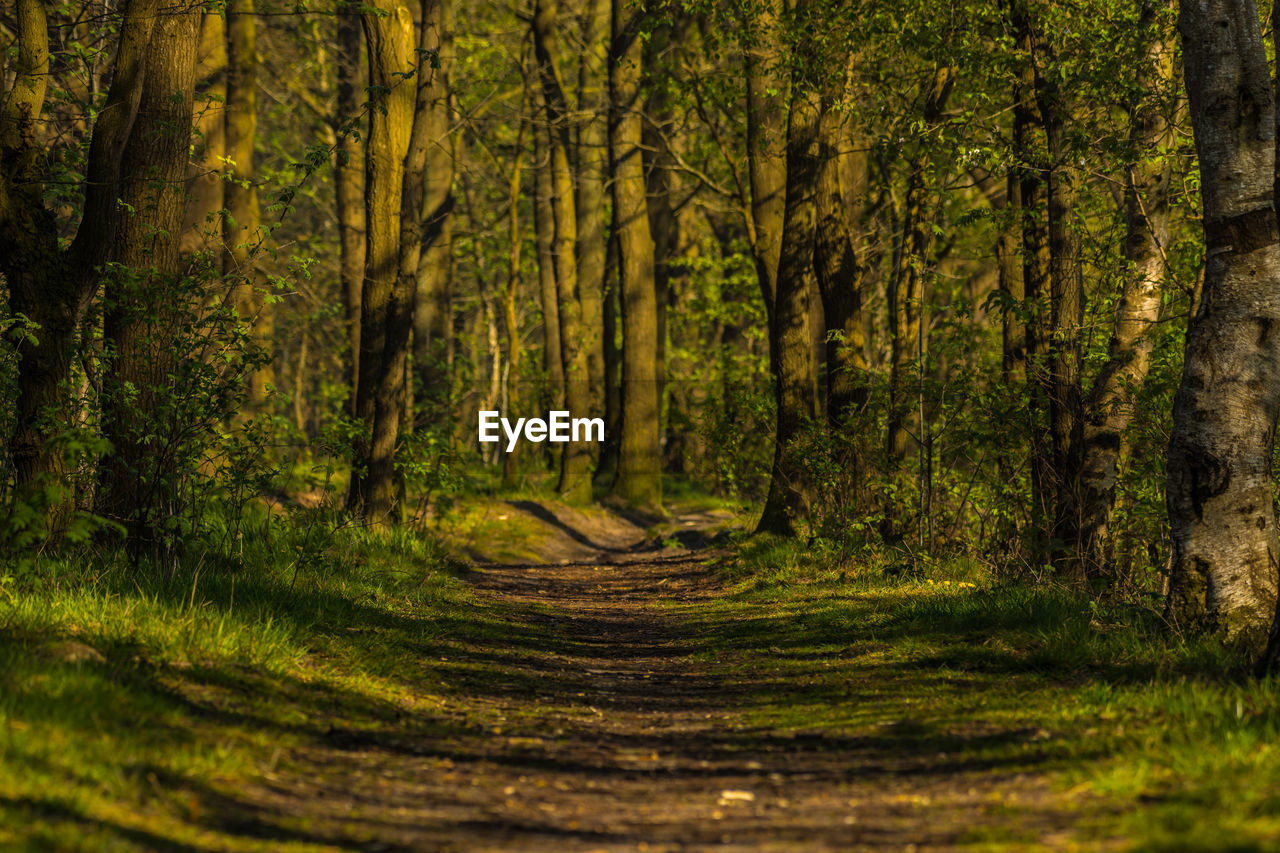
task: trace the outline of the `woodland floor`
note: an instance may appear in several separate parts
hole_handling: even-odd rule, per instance
[[[15,607],[0,626],[0,850],[696,851],[1136,849],[1156,851],[1280,849],[1275,690],[1266,684],[1204,678],[1217,665],[1158,648],[1131,627],[1103,624],[1086,603],[1054,593],[850,568],[809,575],[802,550],[798,570],[763,579],[723,533],[734,521],[727,511],[691,510],[649,529],[608,512],[529,501],[492,502],[453,546],[475,565],[452,579],[408,549],[346,562],[348,573],[386,564],[373,580],[324,568],[308,589],[296,566],[254,588],[249,574],[229,586],[193,578],[171,590],[109,587],[78,603]]]
[[[625,523],[527,504],[514,506],[560,528],[535,562],[481,564],[469,580],[478,595],[503,611],[514,630],[499,640],[457,637],[446,699],[425,732],[393,727],[351,734],[335,728],[323,742],[296,750],[269,782],[244,793],[223,817],[324,844],[380,850],[922,850],[991,843],[1073,846],[1084,802],[1051,786],[1036,746],[1049,733],[1033,726],[964,720],[940,728],[924,722],[936,684],[922,685],[918,671],[889,672],[873,658],[839,690],[843,701],[884,708],[861,725],[772,727],[747,712],[811,702],[825,663],[821,654],[808,654],[804,668],[774,672],[747,649],[735,651],[712,641],[719,631],[698,605],[723,593],[707,562],[721,557],[698,532],[721,518],[697,513],[676,520],[691,548],[659,546]],[[768,606],[735,615],[735,619],[768,619]],[[992,754],[992,745],[1018,747],[1015,760]],[[904,713],[904,703],[924,703],[918,713]],[[1114,846],[1094,837],[1090,850]],[[951,689],[970,689],[961,679]]]

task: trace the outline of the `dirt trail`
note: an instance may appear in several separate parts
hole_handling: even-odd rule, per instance
[[[646,546],[636,528],[615,527],[574,531],[571,558],[552,551],[549,563],[481,566],[472,578],[478,593],[524,624],[506,643],[478,644],[465,653],[468,665],[449,687],[465,701],[448,700],[436,714],[448,723],[433,735],[339,735],[293,761],[303,774],[261,794],[263,808],[296,809],[303,800],[314,816],[314,840],[357,849],[572,851],[953,849],[975,832],[1051,847],[1065,846],[1073,818],[1042,777],[985,765],[979,753],[984,732],[972,732],[973,744],[939,753],[935,742],[880,730],[778,732],[746,725],[741,711],[769,690],[744,682],[742,660],[724,662],[704,653],[707,627],[693,618],[674,618],[662,600],[690,602],[717,593],[716,579],[705,566],[709,551]],[[697,528],[707,519],[691,517],[678,526]],[[582,539],[589,539],[591,557],[582,558]],[[779,685],[781,695],[797,685]]]

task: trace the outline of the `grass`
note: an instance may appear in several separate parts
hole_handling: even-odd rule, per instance
[[[107,565],[56,563],[43,565],[39,579],[0,586],[0,848],[37,850],[133,848],[271,850],[320,849],[323,844],[255,836],[253,828],[236,830],[238,792],[246,781],[270,772],[283,753],[332,729],[376,726],[435,700],[421,689],[421,659],[436,652],[439,638],[465,621],[469,632],[502,636],[507,627],[472,599],[449,560],[429,540],[326,526],[319,515],[303,527],[283,526],[245,546],[233,565],[196,564],[170,573],[113,559]]]
[[[696,610],[674,605],[676,613],[705,622],[705,658],[738,669],[741,680],[766,686],[771,701],[744,702],[744,724],[770,730],[871,729],[909,735],[909,751],[955,750],[998,769],[1052,771],[1063,796],[1079,799],[1084,838],[1121,835],[1139,850],[1270,850],[1280,844],[1280,682],[1253,680],[1231,653],[1214,643],[1170,637],[1153,610],[1120,603],[1099,605],[1076,593],[1049,586],[998,582],[976,561],[957,559],[920,564],[874,549],[851,557],[815,547],[757,536],[718,569],[729,585],[727,594]],[[1024,736],[982,742],[980,732],[1024,732]]]
[[[471,595],[465,573],[434,540],[405,532],[378,534],[347,527],[319,508],[260,527],[219,559],[195,553],[178,569],[130,565],[118,556],[46,562],[37,575],[0,583],[0,849],[316,850],[361,844],[361,839],[311,835],[303,819],[281,813],[269,826],[258,822],[245,788],[287,771],[290,753],[343,732],[395,732],[413,741],[443,744],[508,725],[537,734],[544,713],[533,695],[558,690],[530,664],[570,642],[546,608],[505,609]],[[1120,837],[1137,850],[1269,850],[1280,843],[1280,683],[1249,679],[1226,649],[1166,635],[1155,611],[1125,604],[1099,605],[1066,590],[1001,581],[977,560],[925,560],[882,549],[849,552],[756,536],[708,564],[726,586],[716,597],[664,602],[705,667],[733,689],[733,728],[762,736],[823,732],[831,749],[880,750],[897,761],[929,763],[940,753],[973,772],[1050,774],[1054,804],[1076,815],[1079,844]],[[547,531],[523,518],[497,519],[494,506],[459,506],[447,524],[460,541],[483,541],[494,553],[531,556]],[[966,838],[978,849],[1021,850],[1032,844],[993,821],[975,821]],[[983,807],[994,814],[1014,806],[995,801]],[[556,701],[591,703],[562,691]]]

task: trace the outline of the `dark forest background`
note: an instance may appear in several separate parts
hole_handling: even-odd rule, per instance
[[[5,548],[25,573],[59,549],[124,547],[133,560],[223,559],[275,521],[323,511],[372,527],[438,528],[461,495],[554,493],[570,504],[600,500],[661,515],[664,493],[698,490],[759,514],[756,529],[834,549],[889,548],[915,559],[964,554],[1005,577],[1059,582],[1162,610],[1169,624],[1262,649],[1274,614],[1276,549],[1270,454],[1276,414],[1271,286],[1242,285],[1237,261],[1273,283],[1272,250],[1274,155],[1248,128],[1274,136],[1270,28],[1248,4],[1217,3],[1225,49],[1153,1],[950,3],[737,0],[733,2],[335,3],[10,0],[0,16],[5,63],[0,142],[0,270],[4,277]],[[604,444],[524,445],[512,455],[474,440],[480,409],[524,417],[559,408],[608,421]]]

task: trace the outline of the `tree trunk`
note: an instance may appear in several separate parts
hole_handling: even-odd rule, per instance
[[[29,505],[50,497],[41,508],[47,528],[58,531],[72,506],[69,492],[50,496],[44,488],[62,483],[66,463],[60,449],[53,444],[59,417],[75,405],[66,392],[72,355],[82,317],[99,284],[99,267],[110,259],[120,218],[119,198],[123,155],[138,116],[147,60],[157,19],[158,0],[129,0],[124,7],[111,85],[93,128],[86,170],[86,190],[83,223],[69,249],[60,251],[57,220],[44,203],[45,159],[38,154],[38,128],[48,81],[49,39],[45,5],[37,0],[20,0],[16,7],[18,57],[0,115],[0,233],[7,250],[0,252],[0,269],[9,287],[9,311],[25,315],[41,327],[35,337],[19,342],[15,430],[8,449],[13,458],[15,489]]]
[[[1021,257],[1021,221],[1023,216],[1021,186],[1017,166],[1010,168],[1006,180],[1006,198],[996,248],[998,271],[998,289],[1002,296],[1001,320],[1002,344],[1002,380],[1008,388],[1026,377],[1026,328],[1020,317],[1026,298],[1023,263]]]
[[[612,44],[609,71],[611,172],[623,329],[621,424],[618,470],[612,493],[632,505],[660,508],[662,496],[659,432],[660,422],[657,365],[657,308],[655,294],[654,246],[649,224],[642,153],[641,76],[643,48],[638,35],[642,10],[636,10],[628,20],[625,0],[612,0]]]
[[[772,314],[775,298],[775,282],[781,249],[784,224],[787,162],[783,107],[787,101],[789,84],[779,53],[780,38],[778,21],[782,7],[780,0],[763,0],[759,7],[748,11],[747,43],[743,46],[747,88],[746,109],[746,138],[751,199],[751,208],[748,229],[756,270],[767,313]]]
[[[552,186],[546,126],[535,118],[533,123],[535,192],[534,197],[535,245],[539,284],[540,303],[543,316],[543,366],[548,382],[547,394],[544,402],[548,409],[563,409],[565,398],[564,369],[561,357],[561,338],[553,247],[554,239],[554,219],[551,207]],[[552,456],[556,452],[549,442],[546,446]]]
[[[805,516],[814,494],[796,444],[806,426],[819,416],[817,378],[813,355],[809,299],[814,288],[815,192],[819,177],[818,138],[820,96],[809,87],[796,86],[792,94],[787,126],[787,153],[784,228],[776,280],[775,302],[769,330],[775,366],[776,428],[770,486],[757,531],[794,536],[796,520]]]
[[[582,309],[583,344],[586,349],[591,392],[591,412],[599,412],[604,406],[604,344],[602,330],[602,305],[606,259],[605,206],[606,188],[605,181],[608,162],[608,120],[607,65],[610,9],[608,0],[584,0],[581,11],[584,50],[579,65],[577,112],[582,117],[577,128],[575,151],[575,210],[577,218],[577,266]]]
[[[342,3],[337,11],[338,82],[336,96],[338,147],[336,151],[335,185],[336,209],[339,231],[341,289],[343,301],[343,313],[349,348],[350,413],[355,415],[358,392],[361,322],[360,304],[363,284],[366,234],[364,196],[364,143],[368,122],[361,106],[361,88],[360,59],[362,40],[360,18],[350,3]]]
[[[194,2],[159,15],[153,26],[145,56],[136,115],[120,163],[118,197],[122,215],[115,230],[109,259],[120,266],[108,279],[103,334],[114,355],[103,401],[102,433],[114,449],[99,469],[98,513],[124,524],[135,549],[155,545],[158,521],[175,513],[179,498],[171,449],[175,413],[158,409],[175,391],[173,376],[181,330],[172,321],[173,279],[179,268],[179,238],[184,205],[183,191],[191,136],[195,70],[199,39],[200,5]]]
[[[857,164],[846,164],[842,151],[846,144],[845,113],[835,109],[841,90],[827,93],[818,127],[818,163],[814,267],[823,309],[827,387],[827,422],[832,443],[851,491],[848,496],[856,513],[864,509],[867,447],[864,435],[858,432],[857,418],[867,404],[867,363],[865,355],[865,319],[863,309],[863,287],[864,269],[858,258],[857,243],[849,218],[850,187],[845,186],[846,172],[866,174],[866,152],[854,152]]]
[[[506,366],[503,378],[502,409],[508,412],[522,411],[523,398],[519,376],[522,359],[522,349],[517,299],[521,277],[521,254],[523,242],[520,224],[520,204],[525,140],[529,122],[523,112],[529,101],[527,90],[523,96],[520,123],[512,168],[508,181],[508,261],[506,285],[502,292],[502,313],[505,332]],[[515,452],[508,453],[500,441],[503,461],[503,488],[515,488],[517,468]]]
[[[621,385],[622,353],[618,338],[621,311],[618,280],[619,252],[616,221],[615,217],[608,241],[603,295],[604,391],[605,440],[601,447],[599,460],[594,479],[598,486],[611,489],[616,479],[619,453],[622,402]]]
[[[570,113],[560,74],[554,0],[536,0],[533,19],[534,46],[542,87],[551,177],[551,209],[554,226],[552,252],[555,266],[560,328],[561,357],[565,379],[565,406],[573,417],[583,417],[591,411],[589,363],[577,269],[577,223],[574,201],[574,182],[570,159]],[[563,499],[573,502],[585,502],[591,499],[591,445],[585,441],[567,443],[562,446],[557,491]]]
[[[900,245],[896,267],[891,276],[888,302],[890,326],[890,362],[889,395],[886,431],[886,453],[888,474],[898,479],[913,440],[923,455],[927,449],[916,395],[911,394],[911,385],[919,386],[923,364],[927,326],[922,324],[926,282],[925,269],[931,260],[933,237],[932,225],[925,221],[924,194],[931,159],[928,148],[930,140],[922,138],[920,151],[909,164],[908,186],[904,195]],[[942,65],[936,71],[926,96],[923,112],[923,125],[926,131],[932,130],[940,119],[954,82],[954,69]],[[882,535],[893,541],[902,537],[899,490],[884,507]],[[916,382],[910,383],[914,363]]]
[[[227,90],[227,42],[225,22],[222,13],[205,11],[202,16],[200,48],[197,69],[197,101],[192,163],[188,167],[186,190],[187,197],[180,246],[181,255],[189,255],[198,251],[209,251],[216,269],[222,267],[221,212],[226,207],[225,199],[224,160],[226,156],[225,109]]]
[[[254,150],[257,128],[257,94],[256,19],[255,0],[228,0],[227,15],[226,151],[231,161],[231,180],[225,184],[227,210],[223,237],[229,253],[225,256],[224,272],[236,281],[234,303],[239,314],[253,324],[255,340],[270,347],[273,330],[272,307],[263,299],[262,284],[255,270],[257,257],[266,234],[262,228],[254,165]],[[273,382],[272,368],[269,362],[253,372],[248,381],[249,403],[260,406],[266,399],[268,386]]]
[[[360,376],[358,381],[357,416],[365,432],[357,449],[347,507],[371,525],[390,524],[396,496],[394,463],[400,408],[387,415],[393,403],[399,377],[388,375],[399,337],[399,302],[395,296],[399,277],[405,162],[414,121],[415,87],[406,84],[403,76],[414,68],[412,15],[398,0],[378,0],[373,6],[386,14],[365,13],[362,17],[368,50],[370,84],[374,99],[366,161],[366,264],[361,303],[362,314]]]
[[[1050,327],[1048,331],[1049,385],[1049,416],[1054,504],[1052,561],[1060,576],[1078,583],[1085,578],[1078,554],[1072,546],[1081,525],[1081,476],[1083,451],[1082,380],[1082,335],[1085,304],[1080,239],[1074,220],[1077,215],[1077,171],[1074,165],[1077,154],[1067,143],[1066,132],[1071,116],[1057,73],[1046,73],[1045,65],[1035,64],[1036,97],[1044,125],[1049,162],[1047,192],[1050,305]],[[1048,61],[1058,66],[1056,58],[1050,55]]]
[[[454,136],[451,132],[452,104],[449,78],[454,60],[452,7],[448,0],[437,0],[424,6],[424,24],[433,40],[439,63],[427,83],[425,132],[428,140],[423,207],[422,261],[418,268],[417,292],[413,318],[413,361],[416,380],[415,404],[419,410],[418,425],[438,424],[448,416],[451,392],[449,356],[453,331],[453,252],[455,152]]]
[[[1211,633],[1251,651],[1259,651],[1275,614],[1278,546],[1273,506],[1272,447],[1280,401],[1280,237],[1274,204],[1276,126],[1274,101],[1257,10],[1252,0],[1183,0],[1180,20],[1187,88],[1200,167],[1204,209],[1205,279],[1200,308],[1189,331],[1181,386],[1175,398],[1168,462],[1167,497],[1172,543],[1166,618],[1179,630]]]
[[[862,288],[864,271],[857,254],[855,236],[849,219],[847,200],[851,190],[844,185],[842,163],[845,142],[844,113],[835,108],[839,91],[827,93],[818,127],[818,167],[816,205],[816,240],[814,250],[816,280],[822,303],[825,326],[828,399],[828,422],[834,433],[844,434],[855,412],[860,411],[866,402],[866,363]],[[866,173],[866,153],[853,154],[860,162],[854,169]]]
[[[1050,395],[1047,367],[1047,345],[1043,319],[1043,301],[1050,289],[1049,245],[1043,174],[1047,169],[1043,123],[1035,97],[1036,66],[1045,50],[1042,36],[1031,20],[1026,0],[1011,0],[1009,12],[1021,56],[1018,80],[1014,90],[1013,133],[1014,158],[1021,212],[1020,223],[1022,258],[1022,275],[1027,319],[1024,352],[1028,401],[1026,417],[1030,448],[1031,562],[1039,567],[1049,558],[1051,490],[1051,460],[1044,438],[1047,431],[1047,402]]]
[[[1130,139],[1137,159],[1126,175],[1125,207],[1126,231],[1124,254],[1129,270],[1118,305],[1107,359],[1087,399],[1081,486],[1080,524],[1075,541],[1087,577],[1111,574],[1110,524],[1120,466],[1129,454],[1125,434],[1133,416],[1133,399],[1147,375],[1154,341],[1151,333],[1160,315],[1162,285],[1165,275],[1164,247],[1168,245],[1169,229],[1168,188],[1171,173],[1163,154],[1173,143],[1172,129],[1158,95],[1172,78],[1174,49],[1162,33],[1155,31],[1155,6],[1145,3],[1141,22],[1150,40],[1141,66],[1137,69],[1137,83],[1143,99],[1132,108]]]

